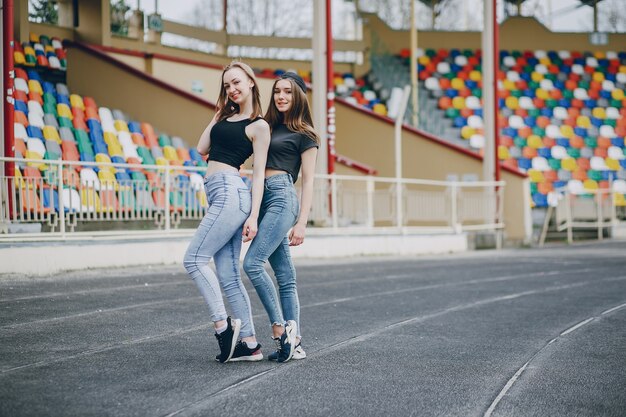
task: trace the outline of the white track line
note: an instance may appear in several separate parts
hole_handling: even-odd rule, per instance
[[[483,417],[490,417],[497,406],[503,398],[533,360],[550,345],[557,341],[558,339],[571,333],[587,324],[599,319],[604,315],[605,315],[618,310],[626,306],[626,302],[617,306],[607,310],[600,314],[600,316],[594,316],[582,321],[560,333],[559,336],[551,340],[540,349],[520,368],[518,370],[505,385],[485,412]]]
[[[433,313],[403,320],[383,327],[357,337],[353,337],[321,349],[315,352],[309,353],[308,357],[316,357],[329,353],[338,349],[355,343],[359,343],[376,336],[381,333],[409,324],[421,322],[450,313],[464,310],[479,306],[522,297],[528,295],[537,294],[584,286],[604,281],[610,281],[620,279],[626,279],[626,276],[622,277],[614,277],[603,280],[591,281],[565,285],[549,287],[539,290],[532,290],[498,297],[494,297],[467,304],[464,304],[452,307]],[[300,366],[302,362],[291,362],[282,366],[278,366],[274,368],[253,376],[232,386],[227,387],[200,400],[186,406],[170,415],[174,415],[181,412],[200,407],[211,401],[220,393],[243,385],[262,376],[282,370],[288,369],[294,366]],[[536,353],[516,374],[517,376],[513,378],[507,383],[508,389],[523,372],[526,367],[538,353]],[[506,393],[503,388],[503,392],[498,397],[503,397]],[[554,339],[547,344],[553,343],[557,339]],[[498,404],[494,401],[493,409]]]
[[[280,367],[281,366],[277,366],[272,368],[253,375],[242,380],[232,385],[226,387],[210,395],[210,396],[214,396],[238,387],[253,380],[263,376],[266,374],[271,372]],[[180,414],[185,411],[189,410],[191,408],[200,404],[206,400],[206,398],[203,398],[195,402],[189,404],[184,407],[166,415],[163,417],[172,417]]]

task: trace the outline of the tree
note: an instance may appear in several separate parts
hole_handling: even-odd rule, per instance
[[[114,3],[111,3],[110,12],[111,17],[110,26],[112,34],[123,36],[128,36],[128,19],[126,19],[126,13],[130,10],[130,6],[127,5],[125,0],[118,0]]]
[[[29,19],[37,23],[58,24],[58,6],[56,0],[30,0],[29,15]]]

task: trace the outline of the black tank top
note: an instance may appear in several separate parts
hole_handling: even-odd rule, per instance
[[[245,130],[248,125],[263,118],[259,116],[254,119],[246,119],[238,121],[230,122],[225,119],[215,124],[212,128],[210,134],[211,142],[209,152],[209,161],[215,161],[227,164],[238,169],[253,153],[253,147],[252,142],[246,135]]]

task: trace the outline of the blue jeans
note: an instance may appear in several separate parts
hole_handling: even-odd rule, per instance
[[[208,307],[212,321],[226,320],[227,315],[220,287],[220,284],[232,309],[234,317],[241,319],[242,324],[240,334],[242,338],[255,335],[249,298],[241,279],[239,261],[242,243],[242,227],[251,210],[251,194],[238,173],[218,172],[205,179],[204,185],[209,204],[209,208],[192,239],[184,257],[184,267],[199,289]],[[217,276],[209,266],[210,258],[214,258]]]
[[[244,260],[243,267],[255,288],[268,314],[271,324],[285,325],[286,320],[294,320],[298,325],[297,334],[300,338],[299,303],[296,284],[296,271],[291,259],[287,234],[289,230],[296,222],[299,212],[299,205],[296,192],[289,174],[279,174],[266,178],[264,193],[259,216],[258,233],[252,242]],[[280,293],[280,307],[278,301],[278,297],[272,280],[264,266],[268,260],[274,272]]]

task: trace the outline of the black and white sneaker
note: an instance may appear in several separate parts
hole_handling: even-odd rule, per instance
[[[252,349],[248,347],[247,343],[243,341],[240,341],[236,344],[234,352],[229,362],[246,361],[259,361],[263,359],[263,355],[261,351],[261,344],[257,343],[256,347]]]
[[[302,349],[301,343],[298,343],[295,348],[294,351],[294,353],[292,357],[293,360],[298,360],[305,359],[307,355],[303,348]]]
[[[306,353],[303,348],[302,349],[301,343],[298,343],[295,348],[293,353],[292,360],[299,360],[304,359],[307,357]],[[273,361],[277,361],[278,359],[278,355],[279,355],[278,351],[276,351],[268,355],[268,360]]]
[[[233,319],[229,316],[227,319],[227,329],[223,332],[214,334],[217,340],[220,348],[220,355],[218,355],[218,361],[222,363],[227,362],[233,355],[239,335],[241,326],[241,319]]]
[[[275,340],[277,351],[269,355],[268,360],[275,360],[279,362],[287,362],[292,358],[295,348],[295,340],[297,329],[296,321],[290,320],[286,322],[284,333],[278,338],[273,339]]]

